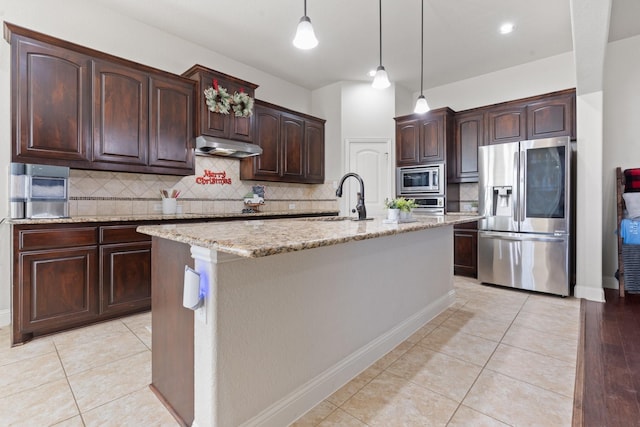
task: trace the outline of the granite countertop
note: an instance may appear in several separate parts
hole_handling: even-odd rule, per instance
[[[319,215],[337,215],[339,211],[331,210],[290,210],[290,211],[246,213],[224,213],[198,214],[188,213],[168,215],[164,215],[160,213],[149,214],[145,214],[90,216],[78,216],[63,218],[42,218],[20,219],[9,219],[8,222],[12,224],[54,224],[77,223],[106,222],[154,221],[173,221],[203,219],[229,219],[256,218],[276,216]]]
[[[474,221],[482,218],[477,215],[466,215],[423,216],[414,215],[415,222],[385,224],[384,217],[376,217],[372,220],[364,221],[354,221],[347,217],[337,217],[260,220],[244,221],[240,220],[222,223],[212,223],[148,225],[138,227],[137,231],[141,233],[233,254],[244,257],[254,258],[319,247],[416,231]]]

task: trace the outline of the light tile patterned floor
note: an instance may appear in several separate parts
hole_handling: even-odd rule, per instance
[[[472,280],[456,277],[457,300],[453,305],[396,348],[294,423],[294,427],[311,426],[494,426],[517,425],[570,426],[579,325],[579,301],[481,285]],[[0,426],[177,426],[176,422],[149,389],[151,354],[150,314],[146,313],[38,339],[17,348],[9,348],[9,327],[0,328]]]
[[[453,305],[376,363],[298,420],[293,427],[320,426],[510,426],[571,426],[579,326],[579,300],[482,285],[473,280],[455,276],[457,299]]]

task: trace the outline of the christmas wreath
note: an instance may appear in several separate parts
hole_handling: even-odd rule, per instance
[[[213,86],[204,90],[207,105],[209,110],[213,112],[227,115],[232,108],[236,117],[248,117],[252,115],[254,100],[240,88],[240,92],[235,92],[232,96],[228,93],[227,89],[219,85],[217,80],[213,79]]]
[[[233,96],[233,105],[232,107],[236,117],[251,117],[253,108],[254,100],[248,94],[244,93],[242,89],[240,89],[240,92],[235,92]]]

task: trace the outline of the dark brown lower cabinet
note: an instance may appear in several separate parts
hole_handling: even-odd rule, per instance
[[[454,274],[464,276],[477,278],[477,222],[458,224],[454,226]]]
[[[99,226],[81,226],[73,224],[52,224],[48,225],[14,225],[13,230],[13,254],[14,261],[13,284],[13,344],[23,343],[34,337],[149,309],[151,304],[151,237],[134,232],[137,225]]]

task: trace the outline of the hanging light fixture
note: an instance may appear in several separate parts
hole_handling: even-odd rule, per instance
[[[301,18],[297,27],[296,33],[293,42],[294,46],[300,49],[306,50],[314,48],[318,45],[318,41],[316,37],[310,20],[307,15],[306,6],[306,0],[304,0],[304,14]]]
[[[373,82],[372,83],[372,87],[378,89],[382,89],[386,88],[390,86],[390,82],[388,78],[387,72],[382,64],[382,21],[381,0],[379,0],[379,30],[380,52],[380,62],[378,67],[377,67]]]
[[[416,113],[422,114],[428,112],[430,108],[423,94],[423,79],[424,57],[424,0],[422,0],[421,13],[421,63],[420,86],[420,95],[417,100],[414,110],[415,114]]]

